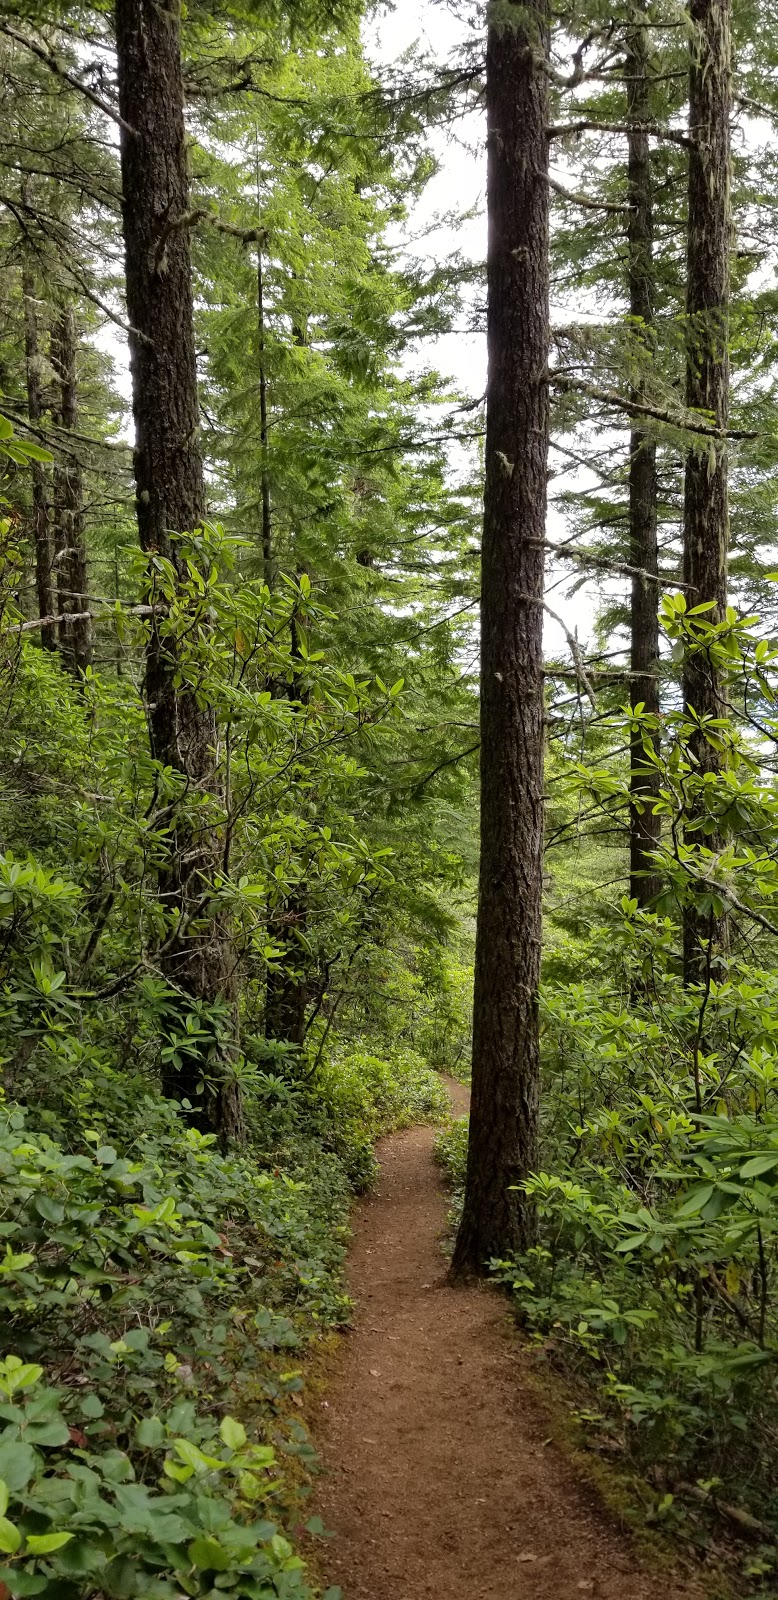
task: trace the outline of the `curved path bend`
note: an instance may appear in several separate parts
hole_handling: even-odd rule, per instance
[[[701,1600],[701,1592],[642,1569],[628,1537],[613,1525],[595,1495],[546,1435],[542,1407],[522,1376],[522,1348],[509,1337],[505,1303],[487,1286],[454,1287],[447,1283],[440,1244],[447,1202],[433,1157],[434,1129],[415,1127],[382,1142],[379,1185],[357,1210],[349,1276],[356,1321],[335,1359],[316,1437],[327,1470],[316,1492],[316,1508],[333,1534],[322,1560],[327,1583],[341,1586],[346,1600],[585,1600]],[[450,1082],[455,1112],[467,1111],[467,1089]]]

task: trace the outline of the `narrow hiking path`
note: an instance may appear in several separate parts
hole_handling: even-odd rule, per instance
[[[483,1600],[494,1595],[509,1600],[700,1600],[701,1592],[642,1571],[628,1537],[621,1535],[566,1458],[546,1438],[542,1408],[522,1377],[522,1348],[509,1338],[505,1303],[486,1286],[451,1287],[446,1281],[440,1242],[447,1202],[433,1158],[434,1128],[416,1127],[382,1142],[378,1188],[357,1210],[349,1276],[356,1324],[338,1351],[316,1433],[327,1471],[316,1493],[316,1508],[333,1534],[322,1562],[327,1583],[341,1585],[346,1600]],[[467,1089],[451,1082],[455,1113],[467,1111]]]

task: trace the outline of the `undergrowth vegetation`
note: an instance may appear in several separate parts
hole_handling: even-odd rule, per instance
[[[448,1100],[436,1070],[463,1051],[468,1025],[453,919],[438,903],[461,869],[450,851],[436,864],[432,847],[412,902],[398,894],[388,860],[400,852],[364,835],[346,808],[367,775],[356,754],[371,688],[315,661],[297,703],[264,688],[268,672],[304,675],[289,653],[296,605],[313,603],[298,585],[275,599],[263,585],[232,585],[229,548],[219,530],[207,530],[189,565],[191,605],[208,604],[190,635],[186,669],[217,701],[242,771],[230,776],[231,814],[223,790],[180,796],[175,776],[149,757],[137,678],[89,673],[79,685],[19,633],[8,588],[0,679],[7,765],[0,814],[0,1595],[43,1595],[55,1600],[180,1600],[181,1595],[288,1600],[318,1593],[299,1552],[299,1528],[324,1533],[305,1508],[316,1463],[301,1413],[304,1363],[315,1345],[351,1316],[342,1272],[352,1197],[374,1180],[376,1139],[393,1128],[442,1117]],[[241,859],[237,872],[224,853],[218,883],[185,911],[162,885],[171,836],[192,840],[201,828],[221,830]],[[233,975],[222,972],[216,996],[200,994],[183,965],[166,969],[164,953],[178,939],[188,959],[191,922],[201,931],[230,926]],[[273,1020],[272,1005],[301,995],[305,1027],[297,1038]],[[230,645],[236,626],[253,629],[255,678]],[[218,1119],[226,1087],[240,1116],[227,1128]],[[18,570],[12,530],[5,523],[7,578]],[[305,918],[289,913],[305,877]],[[116,622],[135,649],[132,618]]]
[[[774,154],[763,128],[778,119],[773,16],[723,0],[596,6],[455,5],[459,42],[449,62],[409,52],[387,70],[370,67],[366,40],[383,8],[350,1],[14,0],[0,26],[0,926],[0,1596],[82,1600],[312,1600],[318,1589],[300,1554],[314,1460],[301,1408],[305,1357],[350,1315],[342,1271],[351,1199],[374,1181],[377,1139],[414,1121],[446,1121],[440,1073],[475,1074],[471,1151],[454,1266],[501,1282],[533,1339],[570,1379],[590,1437],[651,1479],[656,1512],[673,1522],[684,1495],[758,1515],[754,1581],[778,1568],[778,920],[778,658],[774,562],[776,509]],[[451,218],[414,213],[449,133],[486,107],[499,139],[460,126],[455,202],[476,144],[489,149],[488,225],[474,254],[441,250]],[[607,588],[587,651],[545,601],[545,550],[557,589]],[[489,361],[459,393],[432,349],[473,353],[485,316]],[[468,1127],[447,1122],[437,1150],[462,1195]],[[543,617],[551,614],[571,653],[544,656]],[[766,623],[727,606],[754,596]]]
[[[708,1501],[761,1545],[745,1562],[746,1576],[769,1584],[778,1564],[774,1536],[778,1504],[772,1467],[778,1435],[778,982],[771,943],[776,815],[773,785],[764,768],[775,733],[774,649],[731,613],[725,624],[708,630],[707,648],[726,672],[733,714],[709,729],[723,760],[720,773],[703,775],[689,751],[693,727],[681,710],[664,715],[660,754],[655,719],[635,717],[658,773],[657,805],[666,823],[655,858],[662,869],[661,888],[650,910],[589,888],[603,872],[602,848],[582,840],[569,871],[566,851],[553,854],[544,981],[540,996],[542,1063],[539,1165],[520,1187],[532,1202],[535,1239],[528,1251],[490,1263],[492,1275],[512,1296],[519,1319],[552,1364],[566,1373],[587,1438],[653,1484],[654,1514],[680,1525],[704,1546],[711,1527],[690,1524],[687,1509]],[[706,962],[694,984],[682,972],[680,933],[692,895],[712,921]],[[582,765],[568,770],[568,803],[579,804],[580,784],[608,815],[622,781],[612,767],[586,773]],[[454,1186],[453,1221],[458,1219],[467,1153],[467,1122],[445,1127],[436,1148]],[[746,682],[758,685],[763,711],[756,747],[748,718],[735,715]],[[695,649],[702,628],[675,599],[676,634],[686,649]]]
[[[248,1596],[308,1594],[303,1564],[287,1536],[304,1503],[313,1454],[297,1410],[307,1343],[348,1318],[341,1277],[351,1195],[372,1176],[372,1140],[392,1127],[441,1114],[444,1098],[439,1078],[407,1051],[394,1062],[356,1050],[303,1087],[263,1084],[264,1101],[273,1093],[275,1147],[221,1155],[213,1137],[185,1125],[177,1108],[161,1101],[145,1081],[108,1073],[74,1085],[71,1108],[23,1110],[7,1102],[0,1114],[0,1238],[0,1474],[4,1487],[0,1579],[15,1594],[150,1596],[205,1595],[214,1591]]]

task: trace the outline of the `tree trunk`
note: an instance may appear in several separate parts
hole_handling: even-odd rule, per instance
[[[537,58],[548,51],[548,12],[545,0],[531,6],[502,7],[489,28],[487,44],[488,365],[485,497],[481,597],[481,848],[475,970],[472,1099],[464,1210],[451,1267],[455,1274],[486,1271],[490,1257],[528,1248],[534,1235],[534,1208],[515,1187],[536,1167],[539,1082],[538,990],[541,952],[544,738],[542,639],[548,428],[548,78]]]
[[[60,534],[58,578],[62,611],[67,618],[69,613],[82,613],[89,609],[82,468],[76,454],[68,450],[67,441],[61,437],[61,458],[57,472],[58,495],[57,522]],[[60,394],[59,420],[62,430],[76,432],[78,425],[77,345],[75,317],[72,306],[64,305],[57,315],[55,345]],[[79,679],[92,663],[92,637],[90,619],[82,617],[74,621],[65,620],[61,625],[60,642],[64,665]]]
[[[309,978],[310,958],[299,941],[295,949],[295,933],[305,935],[308,924],[309,899],[307,882],[304,877],[294,891],[282,899],[269,915],[267,925],[269,941],[288,947],[291,960],[283,963],[280,970],[267,973],[265,1002],[265,1036],[270,1039],[289,1042],[302,1049],[306,1032],[306,1013],[309,997]],[[308,696],[300,677],[295,676],[288,688],[288,697],[299,706],[307,702]],[[290,624],[292,660],[301,661],[299,633],[294,615]],[[276,683],[271,691],[278,695],[280,686]]]
[[[55,595],[53,577],[53,543],[45,466],[34,460],[30,462],[32,494],[32,528],[38,613],[41,618],[55,614]],[[34,274],[29,263],[25,263],[22,276],[22,287],[25,322],[25,357],[28,418],[31,424],[39,428],[43,413],[40,357],[36,308],[36,287]],[[44,649],[55,652],[57,644],[54,626],[49,625],[41,629],[41,641]]]
[[[205,488],[200,444],[189,231],[182,223],[189,206],[178,0],[115,0],[119,110],[128,128],[121,129],[122,206],[131,357],[135,450],[136,509],[141,547],[148,555],[166,558],[183,581],[186,570],[176,532],[195,530],[205,519]],[[215,769],[216,726],[213,710],[198,705],[194,692],[174,682],[179,664],[176,646],[156,617],[150,627],[144,684],[153,757],[180,776],[180,795],[171,812],[168,863],[160,870],[160,889],[167,911],[179,920],[180,932],[165,956],[164,969],[172,987],[206,1006],[234,1005],[235,959],[228,921],[210,902],[220,857],[213,829],[186,809],[195,797],[219,794]],[[241,1135],[240,1093],[226,1052],[215,1044],[208,1070],[211,1079],[201,1103],[200,1122],[232,1138]],[[163,1088],[172,1096],[196,1102],[201,1066],[195,1060],[164,1077]]]
[[[52,586],[54,590],[54,611],[59,615],[63,614],[67,597],[65,592],[68,586],[66,567],[68,545],[64,524],[65,516],[64,509],[67,497],[65,482],[65,458],[62,452],[55,450],[53,469],[53,525],[52,530],[54,551],[52,574]],[[55,318],[50,329],[49,353],[51,367],[59,380],[61,360],[59,348],[59,319]],[[61,427],[61,387],[58,380],[54,388],[50,410],[54,427]],[[63,641],[63,629],[60,623],[57,628],[57,647],[61,650]]]
[[[691,0],[689,14],[692,27],[689,82],[689,124],[692,143],[689,158],[687,289],[687,356],[686,397],[689,408],[702,410],[722,428],[727,426],[729,394],[728,311],[729,297],[731,55],[729,0]],[[723,619],[727,602],[727,558],[729,527],[726,442],[708,440],[689,449],[686,462],[684,505],[684,582],[690,586],[689,605],[715,602],[707,617],[714,622]],[[719,675],[707,651],[699,651],[684,660],[683,693],[686,710],[696,717],[726,715],[726,702]],[[717,942],[722,933],[709,913],[700,914],[690,905],[684,916],[684,981],[698,983],[704,976],[710,942]],[[691,739],[691,749],[701,772],[718,770],[719,758],[701,731]],[[702,836],[692,828],[688,839],[697,843]],[[704,842],[716,849],[716,839],[708,836]]]
[[[304,933],[307,925],[308,902],[303,884],[298,893],[287,896],[268,920],[268,935],[270,939],[289,946],[290,965],[283,964],[280,971],[267,973],[265,1012],[265,1035],[268,1039],[287,1042],[301,1048],[305,1039],[305,1022],[308,999],[307,965],[302,948],[294,949],[294,932],[297,927]]]
[[[257,300],[260,400],[261,489],[263,570],[265,583],[272,590],[274,583],[274,570],[272,544],[272,526],[268,453],[269,434],[268,425],[267,384],[265,353],[264,292],[262,253],[258,248],[257,257]]]
[[[651,358],[654,345],[654,289],[652,180],[649,138],[644,126],[650,121],[647,32],[644,7],[627,33],[626,76],[628,118],[628,190],[630,209],[628,228],[628,269],[630,314],[639,363]],[[662,820],[653,814],[652,804],[658,796],[659,782],[655,769],[646,763],[641,734],[631,735],[630,894],[643,908],[659,893],[660,883],[651,855],[658,845]],[[635,425],[630,433],[629,485],[630,564],[651,575],[658,572],[657,525],[658,488],[655,439],[650,431]],[[630,627],[631,705],[642,703],[646,712],[655,716],[659,711],[657,668],[659,658],[658,583],[636,575],[632,577]],[[631,398],[638,403],[645,400],[645,385],[639,368]]]

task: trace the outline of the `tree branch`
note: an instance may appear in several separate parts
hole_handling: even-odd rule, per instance
[[[626,204],[594,201],[576,191],[567,190],[562,184],[546,173],[538,170],[536,175],[548,184],[549,188],[570,203],[585,209],[625,215],[630,215],[632,208]]]
[[[582,380],[552,371],[549,376],[550,385],[564,392],[577,392],[608,406],[622,411],[631,416],[647,416],[684,432],[689,432],[715,439],[730,439],[751,440],[760,437],[759,430],[739,430],[723,429],[713,424],[704,422],[698,413],[687,411],[676,415],[660,407],[636,401],[613,390],[601,389]]]
[[[577,638],[570,632],[562,618],[543,600],[542,604],[545,611],[562,629],[569,647],[578,683],[585,691],[594,711],[598,710],[596,698],[592,685],[586,673],[581,656],[579,644]]]
[[[525,543],[548,549],[585,564],[622,576],[638,576],[661,587],[668,583],[677,589],[690,591],[694,587],[680,581],[673,574],[653,573],[647,569],[625,563],[615,562],[582,548],[547,540],[537,541],[529,539]]]
[[[69,612],[30,620],[23,623],[14,624],[3,630],[3,634],[23,634],[36,631],[46,627],[86,620],[104,620],[114,614],[110,612],[88,610],[76,612]],[[157,606],[145,605],[126,606],[122,605],[121,615],[148,616],[156,614],[161,608]]]
[[[168,241],[174,232],[184,229],[193,229],[201,222],[207,222],[219,232],[238,239],[244,244],[255,243],[265,244],[267,237],[267,230],[262,227],[243,228],[222,220],[205,207],[197,207],[170,220],[165,225],[157,246],[155,264],[155,272],[160,274]]]
[[[694,148],[694,141],[687,135],[677,130],[667,128],[657,123],[611,123],[585,119],[576,122],[550,125],[547,131],[549,138],[558,138],[590,131],[621,134],[627,136],[633,133],[640,132],[675,143],[686,149]]]
[[[74,75],[50,52],[42,45],[35,40],[31,39],[8,23],[0,22],[0,32],[27,50],[49,68],[52,73],[88,99],[116,124],[133,137],[137,137],[137,130],[123,119],[113,107],[87,85]]]

